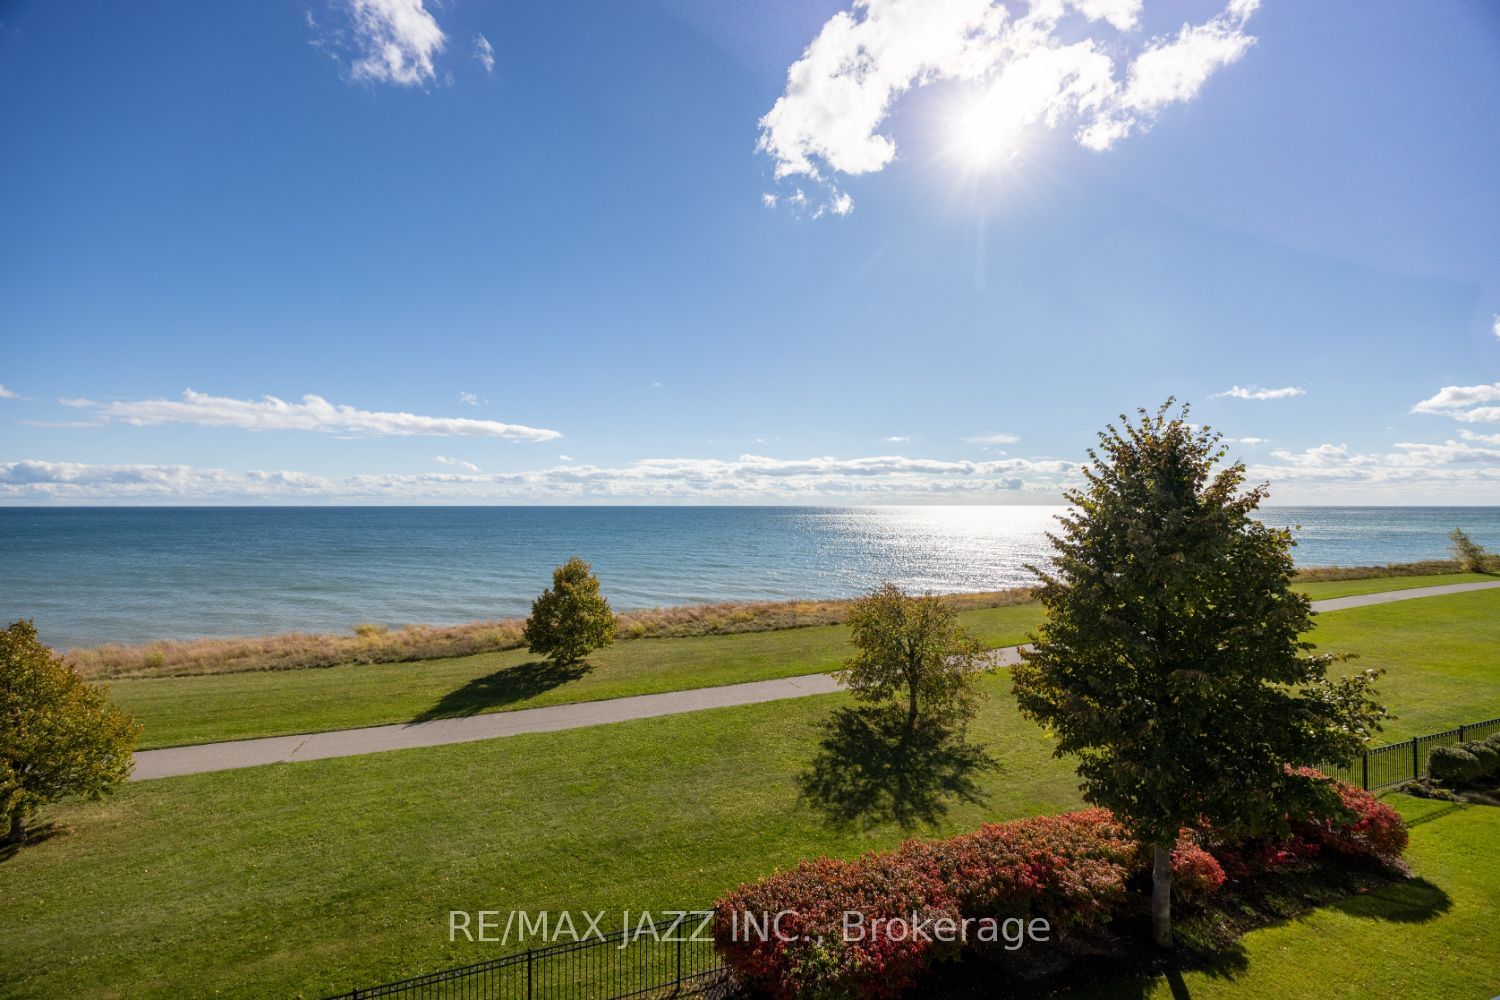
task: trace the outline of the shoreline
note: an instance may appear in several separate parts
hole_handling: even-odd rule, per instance
[[[159,640],[136,644],[111,643],[66,650],[65,657],[83,677],[102,680],[325,668],[345,664],[392,663],[455,657],[520,648],[524,618],[517,617],[440,626],[412,624],[396,627],[370,623],[355,625],[349,633],[288,631],[257,636]],[[670,606],[622,612],[616,616],[619,639],[670,638],[770,631],[843,623],[854,598],[768,601],[742,601]],[[1309,567],[1298,572],[1295,581],[1308,583],[1447,574],[1461,571],[1457,561],[1429,560],[1420,562],[1348,567]],[[962,610],[1001,607],[1031,602],[1033,588],[1019,587],[996,591],[943,594]]]

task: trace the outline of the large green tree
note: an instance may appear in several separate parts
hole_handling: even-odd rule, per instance
[[[1085,798],[1113,810],[1136,838],[1153,848],[1153,934],[1158,945],[1171,945],[1171,850],[1182,827],[1205,823],[1220,832],[1251,835],[1283,828],[1289,816],[1334,812],[1337,800],[1326,784],[1292,772],[1293,766],[1352,762],[1385,714],[1371,699],[1373,670],[1335,680],[1328,676],[1329,665],[1346,657],[1314,653],[1304,636],[1313,624],[1309,600],[1292,589],[1291,532],[1266,526],[1251,516],[1268,493],[1264,485],[1244,490],[1245,468],[1227,463],[1219,434],[1187,423],[1187,407],[1174,415],[1171,400],[1159,410],[1105,429],[1083,470],[1086,486],[1066,493],[1070,509],[1053,541],[1053,567],[1038,572],[1045,620],[1012,677],[1020,709],[1055,733],[1057,755],[1076,755]]]
[[[0,819],[6,842],[15,843],[24,839],[26,824],[40,807],[67,795],[99,797],[127,778],[133,765],[132,753],[141,728],[131,716],[108,704],[105,687],[87,683],[58,656],[39,641],[33,622],[22,620],[0,632]]]
[[[975,698],[977,674],[986,663],[980,643],[961,626],[951,603],[936,595],[908,595],[889,582],[855,602],[850,616],[851,642],[857,650],[838,677],[863,702],[903,705],[907,730],[915,728],[920,717],[933,722],[960,721],[970,713]]]
[[[531,614],[525,625],[523,636],[530,650],[560,664],[576,663],[595,649],[611,645],[615,635],[615,617],[588,563],[575,556],[554,570],[552,587],[544,592],[533,602]]]

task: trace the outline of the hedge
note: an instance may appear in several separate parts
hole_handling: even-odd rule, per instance
[[[1044,917],[1050,934],[1101,925],[1118,913],[1127,899],[1127,883],[1149,872],[1149,849],[1131,840],[1108,810],[1097,809],[993,824],[947,840],[906,842],[893,851],[868,853],[852,860],[822,858],[735,888],[716,903],[714,918],[715,947],[737,979],[761,993],[776,998],[892,998],[911,988],[925,969],[983,938],[980,921],[1006,922],[1007,933]],[[1399,814],[1367,792],[1336,784],[1347,812],[1331,819],[1293,821],[1286,837],[1222,844],[1205,832],[1184,830],[1173,852],[1174,895],[1186,902],[1198,901],[1218,891],[1228,877],[1275,870],[1321,853],[1362,856],[1393,863],[1406,848],[1406,828]],[[912,918],[935,933],[913,934]],[[964,933],[942,940],[945,929],[959,929]],[[1013,947],[1008,936],[997,946]]]

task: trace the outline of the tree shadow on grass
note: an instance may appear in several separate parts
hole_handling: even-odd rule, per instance
[[[585,660],[570,664],[556,664],[550,661],[532,661],[499,670],[491,674],[475,678],[444,695],[439,701],[411,721],[420,722],[475,715],[528,700],[567,683],[581,679],[593,669]]]
[[[1352,916],[1402,923],[1424,923],[1452,909],[1451,899],[1443,889],[1420,877],[1414,877],[1403,881],[1395,882],[1343,900],[1333,904],[1333,908]]]
[[[908,730],[903,715],[871,708],[841,708],[825,724],[825,734],[808,769],[796,777],[802,798],[834,827],[874,826],[893,821],[904,829],[937,823],[954,801],[982,803],[984,799],[975,777],[999,765],[983,747],[968,742],[959,727],[927,722]]]
[[[14,842],[0,841],[0,863],[10,860],[23,848],[37,845],[67,832],[67,828],[55,822],[33,823],[27,827],[20,841]]]

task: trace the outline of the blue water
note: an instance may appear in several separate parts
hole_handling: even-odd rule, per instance
[[[358,623],[451,623],[524,614],[556,564],[576,553],[591,561],[616,609],[726,600],[848,596],[888,578],[907,588],[957,592],[996,589],[1028,582],[1025,564],[1046,559],[1045,533],[1059,507],[942,507],[851,508],[545,507],[431,508],[0,508],[0,618],[34,617],[46,641],[58,646],[289,631],[343,631]],[[1500,549],[1500,508],[1322,508],[1271,508],[1262,513],[1268,524],[1299,525],[1297,559],[1304,565],[1373,564],[1445,557],[1448,532],[1458,525],[1491,549]]]

